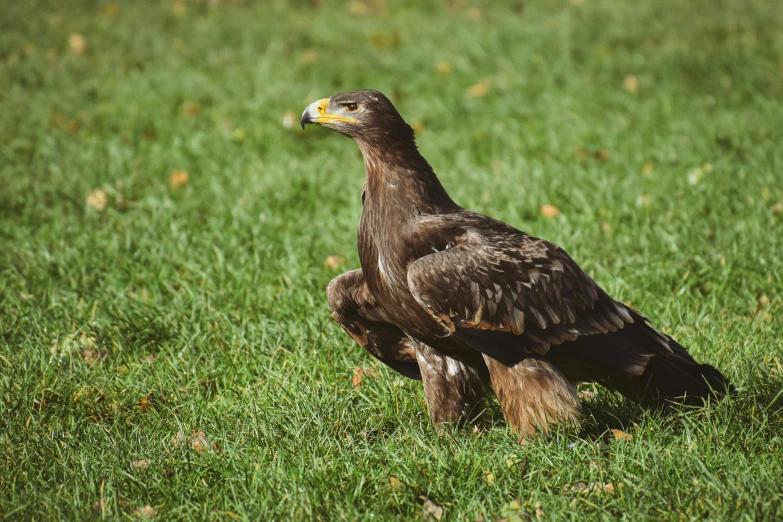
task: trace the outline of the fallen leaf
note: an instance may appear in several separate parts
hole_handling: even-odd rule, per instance
[[[289,130],[295,128],[298,123],[296,115],[293,111],[287,111],[283,116],[282,121],[282,125],[285,129]]]
[[[363,379],[364,373],[363,369],[361,368],[354,368],[352,378],[352,386],[354,387],[358,387]]]
[[[642,169],[642,173],[646,175],[650,174],[654,171],[654,167],[653,163],[648,161],[643,164]]]
[[[106,351],[93,348],[89,348],[82,351],[82,355],[84,362],[91,366],[96,363],[102,362],[109,357]]]
[[[444,512],[443,508],[425,496],[420,496],[419,499],[423,501],[423,507],[424,511],[423,516],[424,519],[428,519],[429,517],[433,517],[436,521],[440,521],[442,517]]]
[[[624,80],[623,85],[625,90],[630,93],[637,93],[639,86],[639,81],[636,76],[632,75],[628,75]]]
[[[149,397],[142,397],[139,401],[137,407],[138,411],[141,412],[147,412],[151,410],[152,410],[152,405],[150,400]]]
[[[121,9],[120,4],[112,2],[104,5],[101,8],[101,13],[106,16],[111,17],[116,17],[120,15]]]
[[[425,129],[424,123],[420,121],[422,120],[414,120],[410,125],[414,132],[417,136],[422,133]]]
[[[535,511],[534,513],[535,517],[539,520],[543,520],[544,516],[544,512],[540,501],[536,501],[535,505],[534,506]]]
[[[187,185],[189,181],[189,176],[187,172],[178,170],[174,171],[170,174],[169,181],[170,187],[173,189],[178,189]]]
[[[195,116],[199,114],[201,109],[199,104],[194,102],[186,101],[182,105],[181,110],[182,114],[186,116]]]
[[[441,61],[436,64],[436,70],[439,74],[443,75],[447,75],[451,74],[452,70],[452,66],[449,62],[445,61]]]
[[[189,437],[190,444],[191,448],[192,448],[199,452],[202,452],[211,447],[211,446],[203,431],[198,431],[194,430],[193,436]]]
[[[142,507],[135,510],[134,513],[137,517],[156,517],[157,513],[156,509],[148,505]]]
[[[85,53],[86,47],[86,40],[82,35],[78,34],[72,34],[69,38],[68,42],[71,52],[76,55],[81,55]]]
[[[540,207],[540,212],[542,216],[549,218],[554,218],[560,215],[561,211],[554,205],[549,204],[545,204]]]
[[[488,81],[485,81],[474,84],[468,90],[468,94],[472,97],[483,97],[489,92],[490,88],[490,84]]]
[[[399,479],[393,476],[389,478],[389,482],[392,489],[398,490],[401,486],[401,483]]]
[[[85,200],[85,204],[90,207],[100,212],[106,209],[108,201],[108,197],[106,193],[103,189],[99,188],[89,193]]]
[[[148,467],[150,463],[148,459],[142,459],[132,462],[131,466],[135,469],[139,469],[139,468],[143,469]]]
[[[612,429],[611,431],[614,436],[615,440],[625,440],[629,441],[633,440],[633,436],[621,430],[617,429]]]
[[[323,264],[328,268],[335,269],[343,265],[347,261],[343,257],[336,255],[330,255],[325,259]]]
[[[95,512],[102,515],[106,508],[106,504],[103,499],[100,499],[93,504],[92,508]]]

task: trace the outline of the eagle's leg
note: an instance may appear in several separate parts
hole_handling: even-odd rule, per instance
[[[486,367],[478,351],[474,354],[469,353],[446,355],[421,342],[415,341],[414,343],[431,420],[434,424],[470,421],[480,416],[484,409],[484,399],[486,392],[485,382],[488,378]]]
[[[551,425],[561,423],[574,425],[578,424],[580,416],[580,402],[574,386],[550,361],[542,357],[528,357],[512,366],[507,366],[496,360],[483,355],[490,373],[492,385],[507,422],[525,439],[532,438],[538,433],[548,434]]]
[[[332,280],[327,288],[327,297],[333,312],[333,317],[340,325],[356,342],[369,351],[371,355],[405,376],[414,379],[421,379],[414,349],[410,338],[386,318],[367,286],[361,268],[345,273]]]

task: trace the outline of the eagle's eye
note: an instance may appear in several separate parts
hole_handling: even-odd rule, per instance
[[[345,105],[346,110],[349,112],[354,112],[358,111],[360,107],[358,103],[349,103]]]

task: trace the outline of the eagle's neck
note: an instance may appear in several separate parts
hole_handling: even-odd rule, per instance
[[[412,137],[408,140],[390,140],[384,143],[368,143],[357,140],[363,155],[366,169],[366,179],[364,199],[364,208],[380,210],[388,219],[390,224],[398,219],[408,219],[424,214],[438,214],[458,208],[449,196],[429,164],[419,152]]]

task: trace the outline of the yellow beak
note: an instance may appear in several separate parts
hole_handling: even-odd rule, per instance
[[[302,114],[300,122],[304,130],[305,124],[310,123],[327,124],[341,122],[353,123],[357,121],[355,118],[346,117],[327,113],[327,109],[330,99],[326,98],[317,101],[309,105]]]

